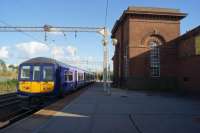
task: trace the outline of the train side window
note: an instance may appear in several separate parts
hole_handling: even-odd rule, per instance
[[[54,80],[53,79],[53,68],[50,66],[45,66],[43,69],[43,80],[48,81]]]
[[[65,71],[64,73],[64,77],[65,81],[73,81],[73,72],[69,71]]]
[[[21,79],[30,79],[30,66],[22,66],[21,69],[21,74],[20,75]]]
[[[33,69],[33,80],[37,81],[40,80],[40,66],[34,66]]]
[[[78,78],[79,82],[80,80],[84,80],[84,74],[82,73],[78,73]]]

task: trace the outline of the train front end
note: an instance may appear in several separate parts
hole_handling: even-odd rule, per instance
[[[21,64],[19,67],[18,78],[19,82],[18,87],[18,95],[22,97],[31,97],[38,96],[51,95],[53,92],[55,88],[55,66],[52,64],[39,64],[33,63],[35,64]]]

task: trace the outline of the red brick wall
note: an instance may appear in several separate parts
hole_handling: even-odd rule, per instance
[[[195,55],[195,36],[191,36],[193,37],[190,37],[181,41],[177,42],[178,48],[178,63],[177,68],[178,76],[177,74],[178,79],[179,87],[188,91],[193,92],[200,91],[200,56]]]
[[[117,37],[118,43],[115,47],[115,51],[113,63],[114,63],[113,67],[114,67],[113,71],[114,69],[114,80],[117,82],[118,81],[121,74],[120,70],[121,68],[120,69],[121,59],[121,53],[120,49],[122,40],[121,37],[121,29],[120,31],[121,27],[120,25],[117,31],[116,31],[115,35],[116,39]]]
[[[114,80],[115,78],[117,82],[121,82],[120,81],[123,77],[125,72],[124,71],[123,66],[124,68],[124,50],[127,45],[128,45],[129,41],[129,20],[127,19],[125,19],[117,29],[114,35],[112,36],[116,36],[114,37],[118,40],[118,44],[115,47],[115,52],[113,61],[114,65],[113,64],[114,72]]]
[[[164,41],[168,42],[168,41],[172,40],[180,35],[180,23],[179,21],[169,20],[160,20],[149,18],[144,19],[130,18],[129,23],[130,27],[129,42],[129,61],[130,65],[129,67],[130,75],[133,76],[142,76],[149,77],[150,70],[149,67],[149,48],[147,44],[145,43],[144,39],[151,35],[152,34],[159,35],[163,40],[163,45],[165,45]],[[160,46],[161,48],[160,53],[161,57],[161,76],[174,76],[176,60],[175,59],[176,53],[176,49],[172,46]]]
[[[192,92],[196,91],[200,91],[200,69],[199,71],[200,65],[200,56],[192,56],[194,57],[184,58],[186,59],[181,59],[179,60],[177,69],[178,73],[178,80],[179,84],[178,82],[180,88]]]
[[[177,74],[176,68],[177,66],[177,50],[175,45],[173,44],[168,44],[168,43],[160,47],[160,55],[161,71],[161,77],[165,76],[168,77],[175,77]]]
[[[178,51],[178,58],[182,58],[187,57],[193,55],[195,55],[195,41],[194,37],[190,37],[190,38],[185,39],[178,42],[177,41],[178,49],[177,53]]]
[[[129,47],[129,75],[132,76],[141,76],[139,77],[147,76],[148,59],[149,59],[148,56],[148,51],[149,49],[145,47]]]
[[[169,16],[154,14],[156,15],[150,15],[146,14],[138,15],[132,14],[123,14],[114,29],[112,36],[118,40],[118,45],[116,46],[114,60],[114,75],[116,82],[120,85],[126,84],[131,88],[137,89],[142,88],[148,89],[149,88],[164,88],[168,90],[170,88],[172,89],[177,88],[176,85],[178,83],[180,87],[192,88],[193,89],[199,87],[198,78],[199,72],[195,72],[200,68],[199,64],[199,58],[193,56],[195,51],[194,44],[194,39],[183,39],[178,41],[178,44],[172,41],[180,36],[180,21],[183,17],[178,17],[167,15]],[[152,78],[150,75],[150,56],[149,58],[150,50],[148,44],[152,38],[159,40],[160,44],[160,78]],[[128,80],[124,80],[125,70],[125,60],[124,55],[126,46],[128,49]],[[188,67],[192,71],[187,71]],[[190,56],[188,59],[184,56]],[[176,82],[177,76],[179,82]],[[183,79],[187,79],[186,83]]]
[[[141,45],[141,41],[144,36],[148,34],[148,33],[153,31],[156,30],[164,37],[165,41],[169,41],[174,39],[178,37],[180,34],[180,25],[179,21],[160,20],[153,20],[149,18],[144,19],[140,20],[142,19],[131,18],[133,19],[130,19],[130,36],[129,45],[132,46],[136,46]]]

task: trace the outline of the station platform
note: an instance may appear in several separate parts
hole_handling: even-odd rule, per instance
[[[4,129],[0,130],[0,133],[200,133],[200,101],[176,96],[175,95],[143,92],[123,90],[119,89],[112,88],[112,94],[108,95],[104,92],[101,83],[96,83],[98,84],[93,85],[86,90],[78,97],[65,106],[62,110],[56,110],[44,109],[42,113],[36,113],[22,120],[17,122],[10,126]]]

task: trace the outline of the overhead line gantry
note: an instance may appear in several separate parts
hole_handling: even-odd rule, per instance
[[[109,78],[108,69],[108,39],[109,33],[106,27],[68,27],[60,26],[62,27],[57,26],[46,25],[37,27],[25,26],[0,26],[0,32],[35,32],[44,32],[45,34],[45,42],[47,39],[47,34],[45,33],[52,32],[63,32],[61,33],[70,32],[76,32],[74,33],[81,32],[92,32],[99,33],[103,38],[102,42],[103,46],[103,76],[104,86],[104,90],[109,90],[107,89],[108,85],[108,76]]]

